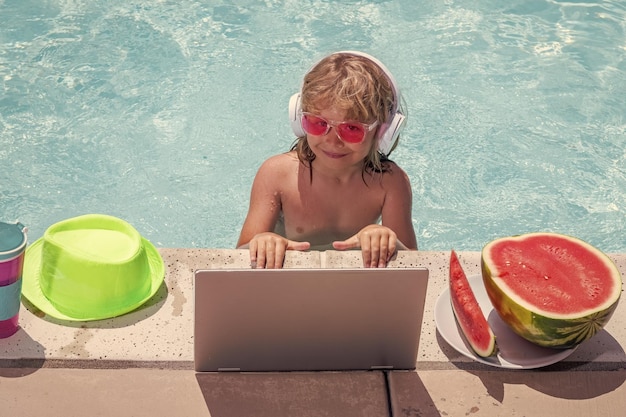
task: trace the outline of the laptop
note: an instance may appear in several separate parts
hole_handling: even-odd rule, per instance
[[[361,268],[357,269],[225,269],[199,270],[195,272],[194,351],[195,370],[199,372],[234,371],[238,372],[277,371],[323,371],[415,368],[424,309],[428,277],[427,268],[393,268],[377,269]]]

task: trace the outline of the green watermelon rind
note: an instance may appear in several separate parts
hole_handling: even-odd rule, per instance
[[[494,240],[484,247],[481,256],[481,266],[484,285],[489,298],[494,308],[505,323],[509,325],[513,331],[525,339],[540,346],[561,349],[568,349],[576,346],[597,334],[609,321],[617,307],[621,293],[621,275],[617,267],[608,256],[585,242],[571,236],[557,235],[583,245],[602,260],[613,273],[613,279],[619,282],[611,300],[595,309],[580,312],[578,316],[572,314],[560,316],[553,313],[548,314],[540,309],[518,298],[511,297],[512,291],[499,277],[495,276],[489,268],[486,254],[491,245],[509,239],[521,239],[533,235],[556,235],[553,233],[533,233]]]

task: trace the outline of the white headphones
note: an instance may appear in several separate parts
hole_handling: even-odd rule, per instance
[[[379,152],[386,156],[390,153],[397,140],[406,120],[405,115],[401,113],[400,105],[401,95],[393,76],[390,72],[378,59],[366,53],[354,51],[340,51],[339,53],[343,53],[363,57],[372,61],[384,72],[388,79],[394,94],[394,103],[392,111],[387,120],[379,129],[377,134],[378,146]],[[306,134],[302,128],[300,119],[301,107],[301,91],[291,96],[289,103],[289,114],[291,127],[294,133],[298,137],[302,137]]]

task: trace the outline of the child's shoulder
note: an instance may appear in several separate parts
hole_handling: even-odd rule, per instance
[[[260,170],[272,170],[275,174],[288,169],[292,169],[293,165],[299,163],[299,161],[295,151],[291,151],[289,152],[283,153],[272,156],[265,160],[261,166]]]
[[[396,184],[399,185],[410,183],[409,177],[405,171],[399,165],[394,162],[390,160],[383,161],[383,172],[377,174],[382,177],[383,183],[390,185]]]

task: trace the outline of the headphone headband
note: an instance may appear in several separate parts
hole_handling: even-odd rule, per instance
[[[348,54],[368,59],[378,66],[388,79],[394,95],[394,102],[392,111],[387,120],[379,129],[377,137],[378,141],[378,149],[383,155],[387,156],[393,149],[406,120],[405,116],[400,109],[400,103],[401,99],[400,92],[394,77],[384,64],[374,57],[366,53],[357,51],[340,51],[332,54]],[[294,133],[297,137],[301,137],[305,135],[300,123],[301,103],[301,91],[292,96],[289,103],[289,113],[291,126]],[[311,69],[321,62],[321,60],[312,65]]]

